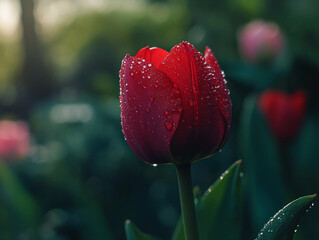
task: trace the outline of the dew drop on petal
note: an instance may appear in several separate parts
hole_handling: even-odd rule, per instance
[[[167,121],[165,124],[166,129],[170,131],[172,130],[173,126],[173,122],[170,120],[171,121]]]

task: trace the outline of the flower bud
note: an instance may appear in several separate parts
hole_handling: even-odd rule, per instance
[[[249,23],[240,30],[238,34],[238,40],[239,50],[244,60],[251,63],[255,63],[274,59],[283,51],[284,46],[284,42],[282,34],[277,24],[269,22],[265,22],[260,20],[256,20],[250,23]]]
[[[224,74],[221,70],[211,50],[207,47],[204,56],[200,53],[187,41],[175,46],[170,52],[157,48],[151,48],[147,47],[140,50],[134,58],[128,55],[123,60],[120,72],[120,83],[121,91],[120,96],[122,112],[121,116],[123,132],[128,143],[134,153],[146,162],[151,164],[166,163],[173,163],[178,164],[189,163],[213,155],[222,148],[229,134],[231,118],[231,104]]]
[[[28,155],[30,147],[30,143],[29,130],[27,125],[25,122],[19,121],[13,122],[15,121],[2,120],[0,123],[0,157],[6,160],[19,159],[26,157]]]
[[[270,90],[265,92],[260,96],[259,100],[259,104],[260,108],[266,119],[273,133],[277,139],[281,142],[288,142],[294,139],[300,128],[305,114],[306,100],[306,94],[302,91],[298,91],[291,95],[286,94],[279,91],[274,90]]]

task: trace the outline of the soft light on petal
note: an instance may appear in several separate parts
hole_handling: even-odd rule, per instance
[[[172,82],[165,74],[161,72],[152,64],[141,58],[133,58],[127,55],[123,61],[121,70],[120,71],[121,101],[122,117],[121,115],[123,132],[126,138],[128,143],[137,156],[149,163],[166,163],[171,161],[171,156],[169,147],[171,139],[177,127],[181,112],[181,103],[179,91],[174,87]]]

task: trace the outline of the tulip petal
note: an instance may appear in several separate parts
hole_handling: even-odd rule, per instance
[[[160,65],[159,69],[167,75],[180,90],[183,109],[176,131],[171,142],[171,151],[174,158],[179,162],[191,162],[213,154],[221,148],[224,143],[229,131],[231,116],[231,104],[228,90],[225,83],[220,69],[217,63],[212,64],[208,64],[200,53],[188,42],[183,42],[173,48]]]
[[[157,47],[150,48],[147,46],[139,51],[135,57],[140,58],[142,58],[148,62],[151,63],[158,69],[160,64],[163,60],[163,59],[170,53],[160,48],[155,48]]]
[[[206,47],[204,54],[204,56],[206,61],[212,69],[215,69],[215,75],[216,79],[220,79],[224,80],[221,82],[225,83],[225,87],[227,88],[226,85],[227,81],[224,79],[224,75],[225,76],[223,71],[221,71],[217,60],[212,51],[209,47]],[[231,110],[231,106],[230,97],[229,100],[227,104],[221,107],[221,109],[223,116],[224,116],[228,126],[230,126],[231,122],[231,118],[232,114]],[[227,139],[230,129],[230,127],[229,127],[224,131],[226,131],[224,136],[225,136],[219,148],[220,149],[223,147]],[[225,91],[221,93],[224,95],[225,98]],[[229,94],[228,90],[227,91]]]
[[[141,58],[133,58],[127,55],[123,60],[120,72],[120,76],[121,96],[120,94],[122,114],[121,116],[123,132],[129,145],[136,155],[148,163],[164,163],[171,162],[171,156],[169,147],[170,141],[176,129],[180,117],[181,101],[178,90],[174,88],[173,84],[169,78],[150,63]]]

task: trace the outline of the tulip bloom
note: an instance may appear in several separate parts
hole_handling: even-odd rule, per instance
[[[279,91],[271,90],[265,92],[260,96],[259,101],[259,105],[262,112],[265,116],[267,121],[268,122],[273,133],[278,140],[282,142],[286,142],[292,140],[296,135],[301,127],[302,121],[304,117],[306,104],[306,95],[303,91],[299,91],[291,95],[288,95]]]
[[[6,120],[2,120],[0,123],[0,158],[9,159],[17,159],[26,157],[28,155],[30,147],[30,143],[29,130],[27,124],[21,121],[17,121],[15,122]]]
[[[213,155],[223,147],[228,136],[231,122],[231,104],[224,74],[221,70],[211,50],[207,46],[204,56],[200,53],[187,41],[175,46],[170,52],[157,48],[146,47],[140,50],[134,58],[128,55],[123,59],[120,74],[120,83],[121,91],[120,95],[121,105],[121,119],[123,131],[129,145],[136,155],[148,163],[154,164],[163,163],[171,163],[180,164],[189,163]]]
[[[284,42],[282,34],[278,26],[274,23],[265,22],[260,20],[256,20],[244,26],[244,28],[239,31],[238,38],[239,49],[241,54],[246,61],[254,63],[263,60],[272,59],[279,55],[283,51]]]

